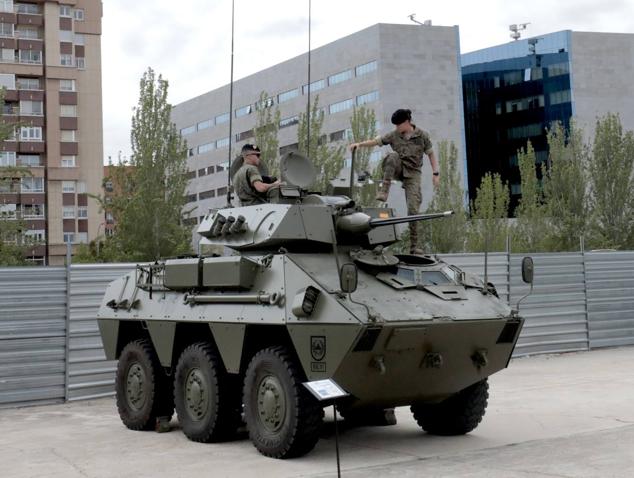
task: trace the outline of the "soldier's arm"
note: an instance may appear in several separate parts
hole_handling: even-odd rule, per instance
[[[350,150],[354,149],[358,147],[373,147],[382,145],[376,138],[360,142],[350,144],[349,149],[350,147]]]
[[[259,180],[255,180],[252,184],[253,186],[256,190],[257,191],[261,193],[267,192],[268,190],[281,184],[282,183],[278,180],[272,183],[268,184],[263,182]]]
[[[427,156],[429,157],[431,167],[434,174],[437,175],[436,173],[439,173],[438,161],[437,160],[435,154],[433,150],[429,150],[431,151],[427,152]]]

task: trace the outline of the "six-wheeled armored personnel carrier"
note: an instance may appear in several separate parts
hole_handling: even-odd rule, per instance
[[[268,204],[228,208],[209,213],[198,227],[203,243],[224,247],[230,254],[169,259],[142,266],[109,284],[97,316],[107,358],[117,359],[116,392],[119,415],[128,429],[154,429],[158,418],[172,417],[174,407],[183,432],[193,441],[210,442],[232,438],[244,419],[251,439],[261,453],[276,458],[299,456],[312,450],[319,437],[324,408],[302,384],[330,378],[350,395],[339,403],[341,414],[349,420],[375,417],[391,407],[409,405],[418,424],[429,433],[446,435],[465,434],[477,426],[485,412],[488,394],[487,376],[507,367],[523,322],[497,295],[492,286],[433,255],[395,255],[386,247],[398,241],[395,224],[441,217],[449,213],[395,217],[389,208],[360,209],[346,196],[324,196],[307,192],[314,176],[309,160],[292,153],[282,161],[282,176],[287,184],[273,190]]]

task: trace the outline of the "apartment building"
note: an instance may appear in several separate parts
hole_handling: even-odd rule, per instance
[[[458,27],[378,24],[311,51],[311,102],[318,94],[319,105],[324,111],[323,133],[327,142],[348,144],[350,137],[350,119],[354,106],[364,106],[374,110],[377,120],[377,131],[382,134],[394,128],[389,119],[397,108],[412,109],[414,123],[429,132],[434,142],[445,140],[453,141],[459,149],[466,179],[461,78]],[[307,76],[307,53],[235,81],[233,111],[229,111],[229,84],[179,104],[173,108],[172,119],[188,143],[189,151],[188,165],[190,178],[188,193],[188,208],[193,207],[197,222],[211,208],[224,207],[226,199],[230,115],[233,115],[233,155],[237,154],[244,143],[253,142],[253,132],[259,108],[280,107],[279,137],[280,154],[297,147],[297,132],[300,114],[306,111],[309,88]],[[424,165],[423,208],[430,201],[432,194],[430,167],[427,160]],[[390,199],[395,205],[405,205],[398,188],[392,188]],[[262,90],[271,97],[266,104],[258,104]],[[385,152],[377,148],[370,160],[377,162]]]
[[[0,144],[0,165],[27,168],[30,174],[12,181],[3,181],[0,191],[0,206],[4,218],[23,219],[27,226],[26,235],[36,239],[38,245],[29,252],[29,260],[39,264],[56,265],[63,264],[68,242],[75,245],[94,239],[103,220],[97,203],[87,193],[99,194],[102,190],[103,166],[102,103],[101,94],[101,30],[102,4],[100,0],[66,0],[62,1],[38,0],[0,0],[0,84],[5,90],[3,121],[16,124],[15,135]]]

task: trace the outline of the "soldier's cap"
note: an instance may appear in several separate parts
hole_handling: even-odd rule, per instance
[[[251,144],[246,144],[241,148],[241,153],[243,157],[249,154],[256,153],[259,155],[261,154],[260,148],[258,146]]]
[[[406,121],[411,121],[411,110],[407,109],[397,109],[392,115],[391,119],[391,123],[395,125],[398,125],[403,123]]]

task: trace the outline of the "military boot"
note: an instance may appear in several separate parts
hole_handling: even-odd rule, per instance
[[[388,197],[391,183],[391,181],[387,181],[385,180],[380,183],[375,199],[380,202],[386,202]]]

